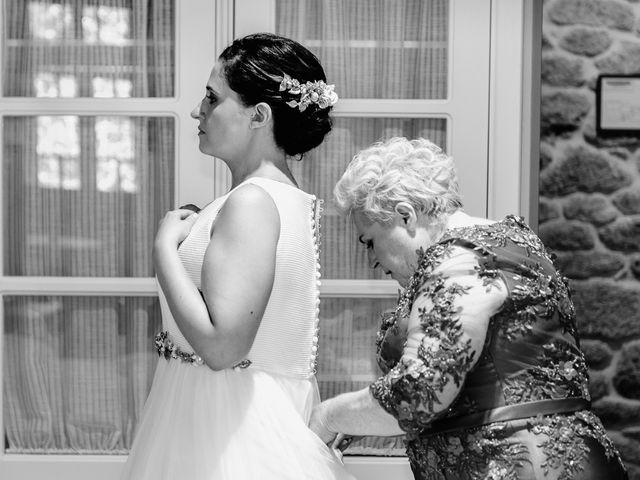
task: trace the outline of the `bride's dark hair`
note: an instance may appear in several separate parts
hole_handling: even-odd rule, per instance
[[[259,33],[250,35],[237,39],[221,53],[222,73],[230,88],[237,93],[246,106],[264,102],[269,104],[273,113],[275,143],[290,156],[301,155],[318,146],[332,127],[330,115],[331,107],[321,108],[316,104],[312,104],[302,112],[297,108],[287,105],[287,101],[300,99],[286,91],[279,91],[280,82],[285,74],[301,83],[321,80],[326,82],[325,72],[316,56],[306,48],[294,40],[269,33]]]

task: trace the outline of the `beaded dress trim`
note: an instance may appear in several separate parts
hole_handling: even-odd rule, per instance
[[[315,274],[316,278],[315,301],[315,316],[311,349],[310,368],[310,373],[314,375],[317,373],[317,357],[319,338],[320,299],[321,274],[320,255],[321,236],[320,225],[320,220],[323,210],[323,200],[313,196],[313,206],[311,210],[311,230],[313,233],[313,239],[315,259]]]

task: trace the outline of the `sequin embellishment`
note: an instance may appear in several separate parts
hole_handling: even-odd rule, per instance
[[[155,335],[154,344],[159,356],[163,357],[168,360],[171,359],[179,359],[185,363],[189,363],[194,366],[199,366],[204,364],[203,358],[194,353],[184,352],[169,339],[167,331],[162,331]]]

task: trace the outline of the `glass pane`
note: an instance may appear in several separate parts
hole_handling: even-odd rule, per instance
[[[110,0],[98,2],[94,0],[3,0],[4,7],[3,44],[3,95],[10,97],[169,97],[174,95],[174,25],[175,13],[174,0],[155,0],[151,3],[131,0]]]
[[[362,389],[371,384],[381,373],[377,365],[375,353],[375,340],[382,312],[395,309],[396,299],[353,299],[323,298],[321,304],[320,337],[318,363],[318,378],[322,399],[330,398],[340,393]],[[345,454],[388,455],[405,455],[401,437],[382,438],[368,437],[352,444]]]
[[[446,145],[447,125],[446,119],[384,118],[358,118],[336,117],[332,131],[325,142],[315,150],[311,152],[300,162],[291,164],[292,170],[302,189],[325,200],[324,211],[321,224],[321,262],[323,279],[379,279],[388,278],[378,269],[373,271],[368,265],[366,251],[359,243],[352,222],[338,216],[333,201],[333,189],[354,154],[378,140],[395,136],[405,136],[409,138],[421,137],[428,138],[438,145]]]
[[[161,329],[159,304],[156,298],[110,297],[63,297],[57,296],[15,297],[4,298],[4,356],[3,360],[5,448],[8,453],[108,453],[125,453],[131,446],[134,430],[148,394],[158,357],[153,348],[153,335]]]
[[[449,0],[396,0],[392,1],[350,0],[276,0],[276,32],[299,41],[312,50],[320,59],[331,83],[335,83],[337,93],[342,98],[369,98],[446,99],[448,93],[449,21]]]
[[[174,164],[174,117],[78,116],[16,116],[3,119],[4,274],[22,276],[152,277],[151,248],[158,220],[173,206]]]

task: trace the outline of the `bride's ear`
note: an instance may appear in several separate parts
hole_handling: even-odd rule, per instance
[[[250,124],[250,128],[254,129],[259,128],[267,124],[271,121],[272,117],[272,111],[270,106],[265,102],[261,102],[253,106],[253,111],[251,115]]]

